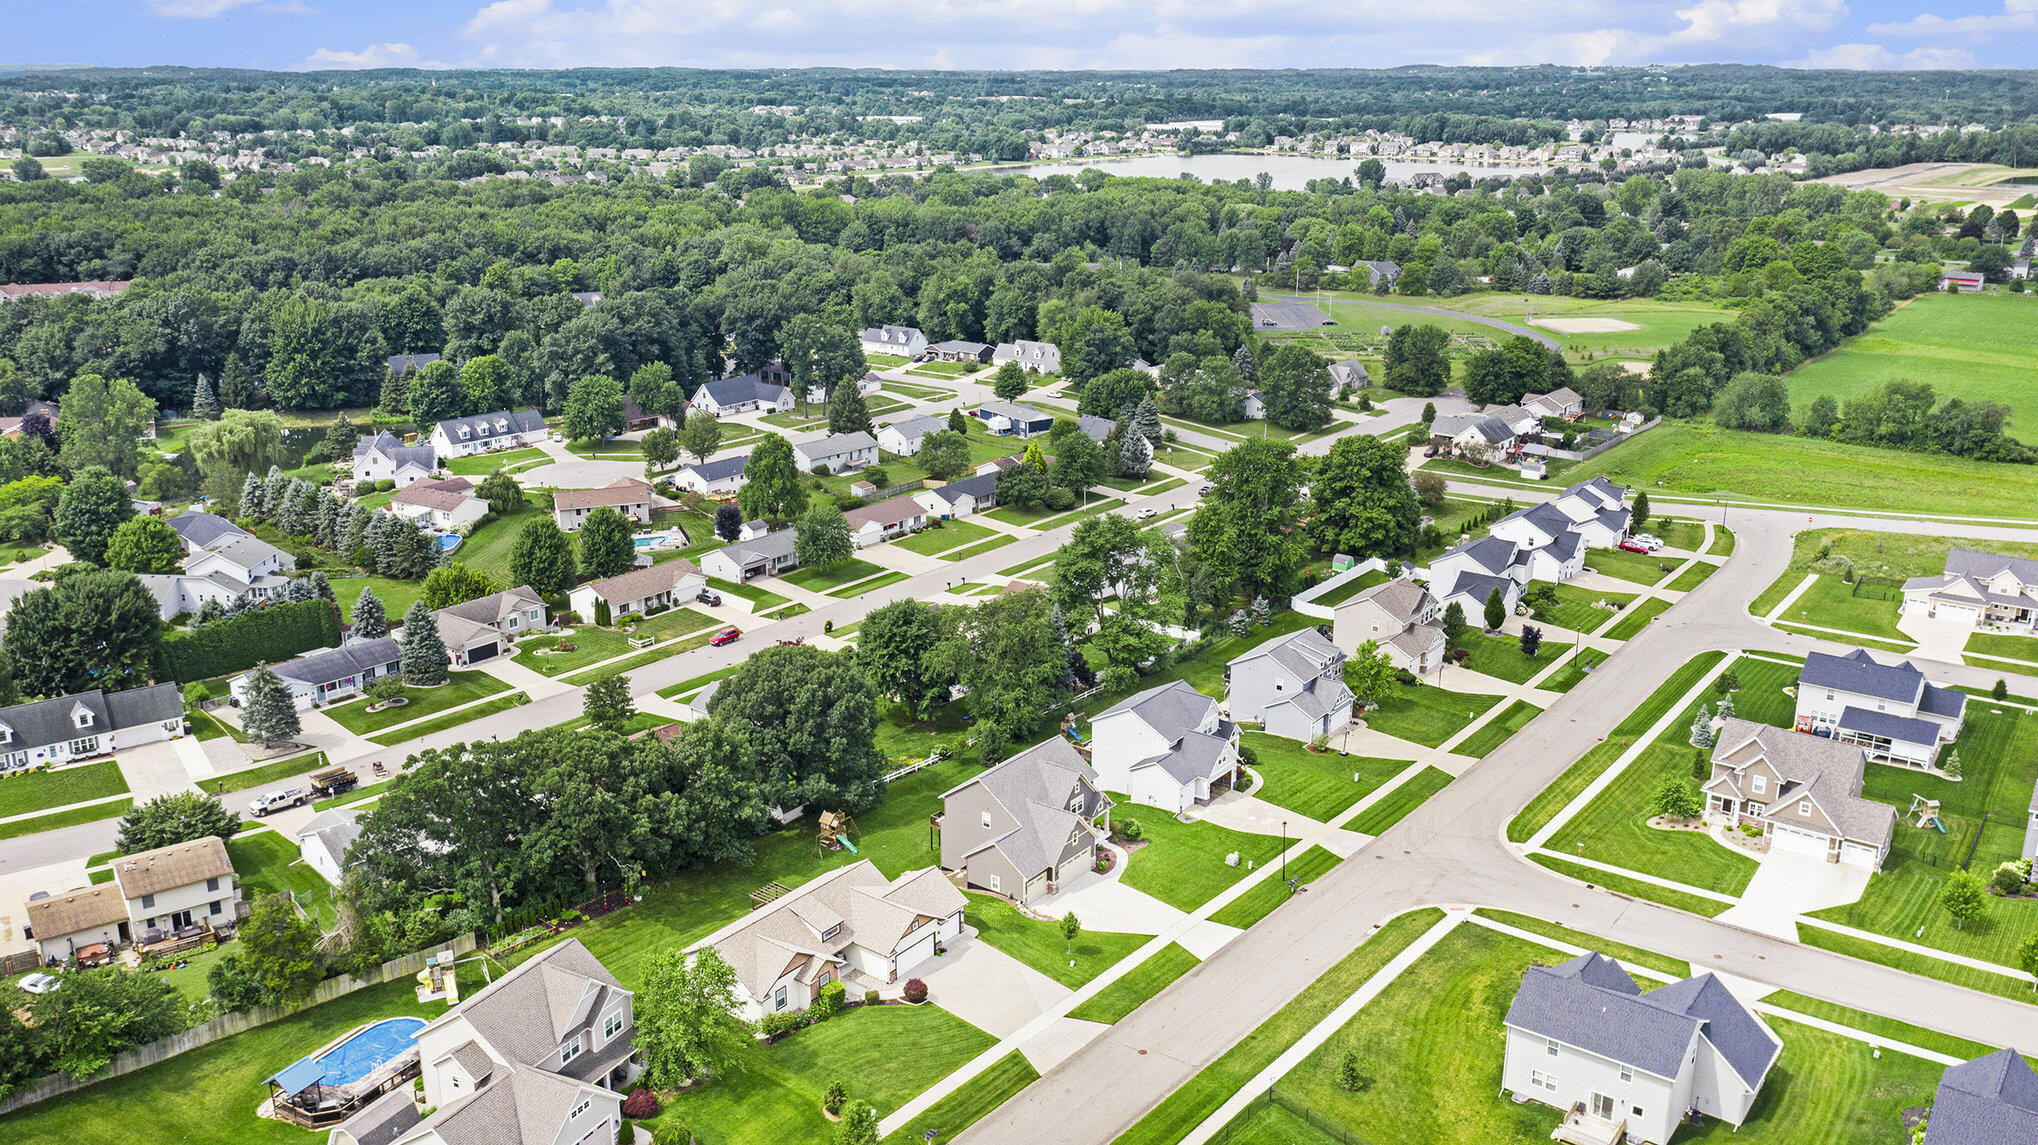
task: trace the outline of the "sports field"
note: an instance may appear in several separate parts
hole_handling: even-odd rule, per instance
[[[1500,293],[1476,293],[1449,299],[1422,299],[1428,304],[1530,326],[1557,339],[1574,363],[1608,358],[1647,361],[1658,351],[1685,339],[1695,328],[1711,322],[1732,321],[1734,311],[1702,302],[1643,299],[1600,300]],[[1557,324],[1553,328],[1539,325],[1545,318]],[[1566,329],[1574,325],[1603,328]]]
[[[1842,401],[1898,378],[1931,384],[1939,396],[1994,400],[2012,409],[2011,435],[2025,441],[2038,440],[2038,295],[1951,295],[1934,293],[1915,298],[1859,336],[1789,374],[1788,381],[1794,407],[1827,393]]]

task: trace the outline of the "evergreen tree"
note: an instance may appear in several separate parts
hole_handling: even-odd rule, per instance
[[[293,603],[309,601],[316,598],[316,593],[305,578],[292,578],[287,583],[284,595],[286,601]]]
[[[279,466],[272,465],[264,484],[262,499],[262,517],[272,522],[280,522],[294,478],[284,475]]]
[[[1233,355],[1232,364],[1247,388],[1255,387],[1259,381],[1259,377],[1256,360],[1250,345],[1242,343]]]
[[[379,393],[378,409],[385,413],[399,417],[408,417],[410,413],[407,376],[392,369],[387,371]]]
[[[1148,394],[1142,398],[1131,414],[1132,427],[1150,444],[1158,446],[1163,441],[1163,430],[1157,406],[1152,395]]]
[[[854,379],[839,381],[828,396],[828,427],[831,434],[842,434],[856,432],[871,434],[874,429],[866,406]]]
[[[353,635],[362,638],[380,638],[388,635],[389,630],[385,606],[371,588],[364,586],[353,607]]]
[[[1689,733],[1689,741],[1694,747],[1705,748],[1713,746],[1712,714],[1708,705],[1702,703],[1700,709],[1695,715]]]
[[[205,374],[201,373],[196,376],[191,406],[191,416],[201,421],[209,422],[218,420],[221,410],[220,403],[211,383]]]
[[[395,552],[396,540],[393,533],[403,522],[383,509],[371,510],[371,520],[365,534],[365,546],[373,558],[372,571],[381,575],[394,577],[397,557]]]
[[[264,487],[262,480],[254,472],[249,472],[243,482],[238,504],[238,516],[258,516]]]
[[[963,412],[961,407],[957,406],[950,410],[947,421],[947,430],[968,436],[968,418]]]
[[[613,577],[629,570],[635,563],[635,551],[628,522],[617,510],[603,505],[590,513],[578,532],[580,568],[588,575],[599,578]]]
[[[1153,451],[1146,439],[1136,434],[1128,434],[1123,437],[1119,450],[1118,459],[1121,475],[1143,480],[1150,474]]]
[[[1267,626],[1271,621],[1271,604],[1265,596],[1254,596],[1251,607],[1251,613],[1253,624],[1260,627]]]
[[[342,558],[349,561],[355,560],[360,550],[367,542],[367,531],[372,519],[372,510],[357,503],[346,508],[345,523],[341,529],[336,548]]]
[[[228,409],[257,409],[263,404],[260,384],[248,372],[238,353],[234,352],[227,356],[218,386],[218,400],[221,407]]]
[[[266,744],[278,744],[293,741],[300,731],[300,723],[296,707],[287,687],[265,664],[251,672],[246,692],[247,696],[244,729],[250,740]]]
[[[636,713],[629,689],[629,677],[621,675],[611,675],[596,680],[588,685],[583,698],[583,714],[591,725],[599,729],[621,733]]]
[[[1641,530],[1646,524],[1650,515],[1650,508],[1648,495],[1646,491],[1637,493],[1631,507],[1631,530]]]
[[[315,597],[330,603],[336,603],[336,595],[325,572],[321,569],[313,572],[309,580]]]
[[[1487,631],[1497,631],[1502,627],[1506,616],[1506,606],[1500,590],[1496,587],[1490,591],[1484,605],[1484,619]]]
[[[400,641],[402,673],[405,683],[412,686],[434,686],[447,682],[450,657],[431,612],[421,599],[412,604],[405,616]]]

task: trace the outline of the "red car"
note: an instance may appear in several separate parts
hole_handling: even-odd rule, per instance
[[[741,634],[739,628],[731,627],[716,633],[710,640],[711,646],[722,646],[733,642],[739,638]]]
[[[1646,554],[1649,550],[1644,546],[1632,540],[1622,540],[1617,547],[1623,551],[1640,554]]]

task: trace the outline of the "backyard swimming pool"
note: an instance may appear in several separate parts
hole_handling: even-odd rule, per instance
[[[359,1080],[412,1047],[426,1021],[415,1017],[397,1017],[377,1022],[357,1032],[338,1045],[312,1059],[321,1072],[320,1083],[329,1087],[345,1085]]]

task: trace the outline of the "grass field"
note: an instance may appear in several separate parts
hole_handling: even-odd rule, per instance
[[[0,780],[0,818],[17,816],[82,802],[125,794],[130,790],[115,760],[108,759],[99,762],[49,771],[25,771]]]
[[[1480,758],[1497,748],[1543,711],[1526,700],[1517,700],[1497,716],[1488,721],[1454,748],[1456,754]]]
[[[443,468],[451,474],[472,477],[484,477],[500,468],[519,468],[548,460],[549,456],[543,449],[525,448],[498,453],[452,458],[445,462]]]
[[[1198,964],[1199,959],[1177,943],[1170,943],[1069,1013],[1068,1017],[1079,1020],[1115,1024]]]
[[[1643,967],[1674,978],[1682,978],[1691,974],[1692,968],[1688,962],[1598,936],[1586,934],[1556,923],[1521,914],[1490,908],[1480,908],[1474,913],[1504,924],[1581,948],[1590,949],[1628,964]]]
[[[1944,570],[1947,551],[1952,548],[1977,549],[2011,556],[2038,557],[2038,542],[1976,539],[1837,528],[1806,530],[1795,537],[1789,568],[1749,605],[1751,614],[1765,616],[1809,573],[1840,582],[1839,593],[1849,592],[1841,576],[1850,567],[1857,576],[1882,578],[1899,582],[1910,578],[1939,574]],[[1895,601],[1880,602],[1889,613],[1881,628],[1861,628],[1863,632],[1886,631],[1894,635]],[[1791,616],[1804,608],[1801,603],[1793,605]]]
[[[1607,624],[1619,612],[1595,606],[1602,601],[1625,608],[1635,599],[1635,595],[1584,589],[1570,584],[1551,585],[1559,603],[1554,607],[1536,611],[1533,616],[1537,620],[1576,632],[1591,633]]]
[[[1293,897],[1298,890],[1333,868],[1341,861],[1337,856],[1319,846],[1312,846],[1299,857],[1292,860],[1281,870],[1258,883],[1211,916],[1211,922],[1247,929]],[[1291,880],[1294,884],[1294,890],[1288,885]]]
[[[1327,821],[1406,768],[1410,761],[1360,756],[1343,756],[1331,751],[1313,752],[1299,742],[1258,732],[1246,732],[1241,743],[1252,748],[1257,757],[1256,768],[1265,784],[1252,795],[1318,821]]]
[[[1014,1050],[909,1121],[884,1140],[884,1145],[924,1145],[931,1140],[952,1138],[1037,1080],[1040,1076],[1020,1051]]]
[[[1129,817],[1137,819],[1147,844],[1130,853],[1121,881],[1184,911],[1192,911],[1282,852],[1280,837],[1239,832],[1208,822],[1183,823],[1159,810],[1131,805],[1125,795],[1113,793],[1109,796],[1121,806],[1113,822]],[[1226,866],[1225,857],[1235,851],[1241,856],[1237,866]]]
[[[785,574],[781,579],[791,585],[817,592],[826,592],[864,578],[874,576],[884,571],[878,566],[857,558],[853,558],[826,572],[810,568],[800,568]]]
[[[970,894],[965,921],[990,945],[1070,988],[1078,988],[1129,955],[1153,936],[1148,935],[1082,930],[1072,945],[1065,942],[1057,923],[1024,917],[1004,899],[982,894]]]
[[[925,555],[937,555],[1001,535],[993,530],[964,521],[947,521],[939,528],[930,528],[893,542],[894,547]]]
[[[1569,644],[1555,641],[1543,641],[1534,657],[1523,656],[1518,637],[1507,635],[1489,636],[1468,628],[1456,643],[1470,653],[1463,665],[1467,669],[1514,683],[1526,683],[1571,649]]]
[[[515,691],[393,731],[387,731],[368,737],[370,741],[382,746],[391,746],[420,739],[512,708],[527,701],[523,691]]]
[[[215,793],[235,792],[318,770],[324,766],[326,760],[323,752],[310,752],[298,754],[208,780],[205,786]]]
[[[2027,438],[2038,432],[2038,309],[2028,297],[1996,294],[1955,295],[1933,292],[1911,299],[1862,334],[1792,372],[1787,379],[1794,407],[1826,394],[1842,402],[1897,379],[1931,384],[1937,396],[1992,401],[2010,406],[2012,435]]]
[[[1693,563],[1681,573],[1666,587],[1671,591],[1687,592],[1697,587],[1720,567],[1703,561]]]
[[[1432,766],[1428,767],[1387,793],[1348,825],[1350,830],[1371,835],[1382,834],[1425,801],[1450,783],[1452,778],[1450,774]]]
[[[1652,620],[1670,607],[1670,602],[1658,597],[1652,597],[1636,607],[1626,610],[1618,621],[1606,632],[1607,638],[1623,641],[1632,639],[1641,633]]]
[[[1435,685],[1397,686],[1387,691],[1377,706],[1362,718],[1367,727],[1423,746],[1438,747],[1499,701],[1500,696],[1452,692]]]
[[[1557,856],[1533,853],[1528,858],[1539,865],[1592,886],[1597,886],[1614,893],[1658,903],[1707,917],[1714,917],[1729,909],[1730,903],[1646,883],[1641,880],[1576,864]]]
[[[2038,666],[2038,638],[2006,634],[1977,632],[1969,637],[1964,649],[1968,653],[2002,659],[2021,661]]]
[[[323,709],[323,713],[357,735],[367,735],[398,724],[420,719],[503,691],[509,686],[494,676],[477,670],[450,672],[447,685],[429,688],[406,688],[407,703],[400,706],[368,712],[371,701],[365,698]]]

